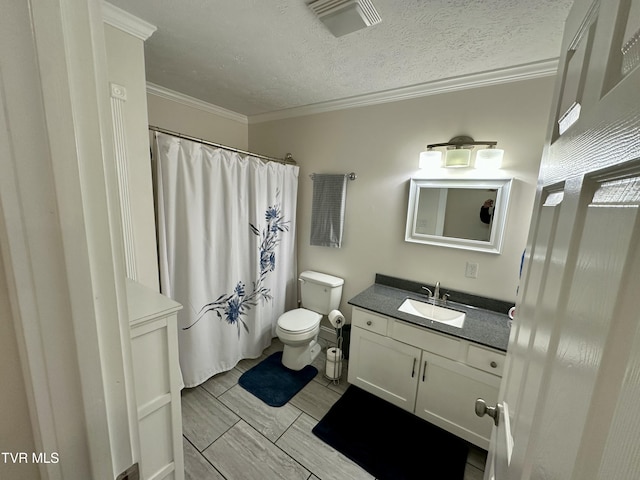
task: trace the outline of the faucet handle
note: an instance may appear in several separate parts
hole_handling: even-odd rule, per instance
[[[446,305],[449,297],[450,297],[450,294],[448,293],[446,293],[442,295],[441,299],[444,305]]]
[[[428,298],[432,298],[433,297],[433,293],[432,292],[428,287],[424,286],[420,287],[424,290],[426,290]]]

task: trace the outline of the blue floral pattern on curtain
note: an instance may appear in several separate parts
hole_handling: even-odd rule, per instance
[[[253,307],[257,306],[260,301],[270,301],[272,297],[270,288],[265,287],[264,283],[269,273],[276,269],[276,258],[275,249],[280,240],[279,235],[289,230],[289,222],[282,216],[280,204],[276,204],[268,207],[265,213],[266,226],[261,231],[251,223],[249,225],[252,233],[262,238],[259,249],[260,259],[260,271],[257,279],[252,284],[252,291],[247,294],[246,284],[239,280],[231,294],[222,294],[214,301],[206,304],[201,308],[195,321],[190,326],[183,327],[183,331],[189,329],[195,325],[208,313],[214,311],[219,319],[223,320],[230,325],[236,325],[238,330],[238,337],[241,333],[240,325],[249,333],[249,328],[243,317]]]

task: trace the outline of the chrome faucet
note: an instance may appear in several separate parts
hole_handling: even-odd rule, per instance
[[[427,297],[428,299],[433,297],[433,295],[431,291],[428,287],[424,286],[420,287],[427,292]]]
[[[435,305],[441,304],[446,305],[450,294],[448,293],[443,294],[440,298],[440,283],[439,281],[435,283],[435,288],[433,292],[427,286],[422,286],[421,288],[426,291],[427,298],[431,300],[431,302]]]

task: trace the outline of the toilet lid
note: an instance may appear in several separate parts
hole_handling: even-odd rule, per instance
[[[316,312],[302,308],[298,308],[287,312],[280,316],[278,320],[278,326],[283,330],[294,332],[304,332],[315,328],[323,316]]]

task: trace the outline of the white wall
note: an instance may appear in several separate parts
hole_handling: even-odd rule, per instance
[[[157,89],[150,89],[147,97],[148,109],[148,124],[175,132],[216,143],[244,150],[248,149],[248,126],[245,117],[237,114],[225,116],[223,110],[175,92],[166,91],[161,95],[153,92]]]
[[[148,140],[146,81],[144,65],[144,45],[142,40],[105,23],[104,27],[107,52],[109,81],[126,88],[127,97],[122,107],[126,133],[126,146],[128,169],[130,206],[133,231],[137,281],[156,291],[159,289],[155,222],[151,173],[150,150]]]
[[[0,376],[3,386],[0,390],[0,451],[13,453],[20,452],[36,452],[28,406],[26,392],[13,321],[13,315],[11,311],[3,261],[0,252]],[[32,463],[26,464],[13,464],[9,461],[5,463],[0,457],[0,474],[1,478],[36,480],[40,478],[38,466]]]
[[[313,269],[342,277],[346,279],[341,308],[349,316],[348,300],[374,282],[375,272],[431,284],[440,281],[443,287],[508,301],[515,301],[521,255],[525,247],[552,94],[554,78],[549,77],[425,97],[416,99],[253,124],[249,125],[249,149],[274,156],[291,151],[301,168],[298,210],[298,236],[299,270]],[[418,156],[426,144],[442,142],[462,133],[480,140],[496,140],[505,151],[502,174],[518,178],[512,192],[503,253],[498,255],[404,242],[409,178],[417,174]],[[348,183],[346,217],[343,249],[309,246],[312,188],[311,173],[347,173],[353,171],[359,179]],[[479,263],[478,279],[464,278],[466,261]],[[450,176],[462,175],[457,171]]]

